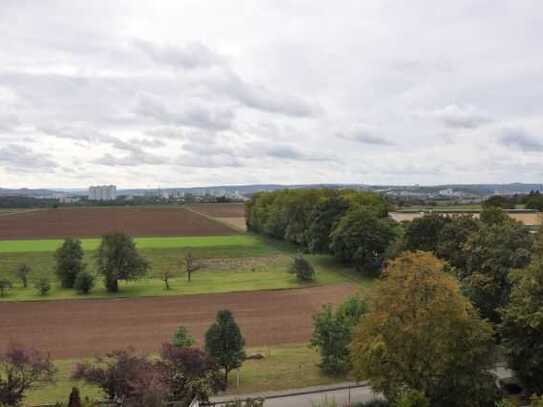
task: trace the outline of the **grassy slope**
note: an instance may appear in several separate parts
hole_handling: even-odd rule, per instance
[[[278,346],[248,349],[248,353],[258,352],[264,354],[265,358],[261,360],[253,360],[245,362],[240,370],[240,388],[236,390],[236,374],[232,372],[228,394],[240,394],[263,391],[287,389],[294,387],[304,387],[344,381],[346,377],[339,377],[335,378],[322,375],[317,365],[319,361],[319,354],[304,344]],[[103,395],[98,388],[79,382],[70,380],[69,377],[76,360],[62,360],[54,362],[58,369],[56,384],[43,385],[32,391],[26,401],[27,404],[50,403],[66,400],[72,387],[76,386],[80,388],[81,396],[96,399],[102,399]]]

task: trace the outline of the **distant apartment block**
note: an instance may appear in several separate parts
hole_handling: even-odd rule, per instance
[[[88,198],[89,200],[98,201],[110,201],[116,199],[116,185],[102,185],[100,186],[93,186],[89,187],[89,191]]]

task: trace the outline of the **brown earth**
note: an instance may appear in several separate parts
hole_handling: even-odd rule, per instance
[[[0,217],[0,240],[19,239],[54,238],[77,237],[94,237],[115,231],[122,231],[135,236],[184,236],[229,235],[238,232],[224,224],[216,222],[194,212],[183,208],[141,208],[109,207],[107,208],[61,208],[19,213]]]
[[[204,203],[200,204],[193,204],[188,207],[197,212],[199,212],[207,216],[219,218],[245,218],[245,205],[242,203],[211,203],[209,204]]]
[[[129,346],[143,352],[156,352],[162,343],[169,340],[178,325],[186,326],[201,345],[204,333],[214,319],[217,311],[221,309],[231,310],[239,324],[248,346],[257,346],[305,342],[309,340],[312,330],[312,316],[323,304],[330,303],[337,304],[356,291],[355,286],[348,284],[335,285],[311,288],[271,291],[131,299],[53,301],[12,303],[0,303],[0,353],[11,340],[50,353],[52,358],[66,358],[90,356]]]

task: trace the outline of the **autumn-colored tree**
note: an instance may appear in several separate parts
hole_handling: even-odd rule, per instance
[[[480,319],[470,302],[462,296],[457,281],[442,271],[443,263],[428,252],[411,252],[404,254],[389,264],[382,279],[375,288],[369,300],[369,312],[361,321],[354,333],[351,352],[354,376],[360,380],[369,380],[373,389],[383,392],[389,400],[396,401],[406,388],[419,392],[434,406],[447,407],[473,407],[494,406],[496,391],[494,376],[488,371],[492,366],[494,350],[493,330],[490,324]]]
[[[21,405],[28,390],[29,390],[39,382],[43,382],[52,381],[56,370],[49,357],[32,348],[28,348],[15,344],[10,344],[5,353],[0,354],[0,406],[16,407]]]

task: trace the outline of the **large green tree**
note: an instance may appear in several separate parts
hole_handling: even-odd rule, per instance
[[[241,366],[246,354],[244,349],[245,341],[237,324],[232,314],[229,310],[222,310],[217,313],[216,320],[209,328],[205,335],[205,350],[217,363],[224,371],[224,384],[225,389],[228,383],[228,376],[230,371]]]
[[[327,374],[335,375],[344,373],[349,370],[351,366],[350,347],[353,327],[359,322],[361,318],[367,310],[367,305],[361,298],[355,297],[351,297],[334,311],[333,307],[330,304],[324,305],[320,312],[313,316],[313,332],[311,340],[311,346],[319,350],[320,356],[320,367],[323,372]]]
[[[543,394],[543,251],[539,250],[528,268],[515,271],[511,273],[512,288],[510,302],[502,311],[503,320],[500,329],[504,347],[509,361],[509,366],[513,369],[525,388],[530,393]],[[539,233],[539,239],[543,238],[543,228]]]
[[[124,233],[113,233],[104,236],[98,249],[96,256],[96,260],[99,273],[103,275],[106,288],[109,292],[116,292],[119,290],[118,285],[118,280],[129,280],[136,279],[144,275],[149,270],[149,264],[145,258],[140,255],[132,238]]]
[[[464,246],[465,268],[456,270],[466,293],[480,312],[482,317],[486,318],[495,323],[499,323],[501,319],[499,309],[506,305],[510,296],[511,284],[508,276],[512,270],[526,267],[530,262],[533,240],[529,232],[522,224],[512,221],[498,223],[484,224],[478,231],[470,235]]]
[[[85,265],[83,262],[84,253],[80,240],[71,238],[66,238],[63,243],[62,246],[57,249],[55,253],[55,272],[63,288],[73,288],[77,274],[85,269]]]
[[[349,208],[349,204],[346,199],[338,195],[327,198],[322,198],[314,208],[311,216],[312,220],[309,227],[308,234],[308,247],[309,251],[315,253],[330,252],[330,234],[336,224]]]
[[[451,276],[443,272],[443,263],[428,252],[410,252],[404,254],[389,264],[382,279],[373,290],[369,300],[369,312],[362,319],[353,335],[352,352],[354,376],[359,380],[368,380],[374,390],[383,392],[389,400],[397,401],[406,389],[420,392],[433,406],[448,407],[493,407],[496,396],[495,377],[489,372],[493,364],[494,347],[492,326],[481,319],[469,301],[461,294],[457,281]]]
[[[387,218],[382,218],[378,216],[373,208],[364,206],[349,210],[347,214],[341,218],[332,232],[330,248],[334,255],[342,262],[354,265],[358,271],[374,274],[380,270],[383,263],[386,250],[395,237],[393,222]]]
[[[406,249],[412,251],[419,250],[432,252],[436,252],[439,236],[443,228],[450,222],[450,218],[446,216],[438,214],[428,214],[418,218],[416,218],[408,224],[405,235],[405,239]]]
[[[459,215],[451,218],[449,222],[445,224],[438,235],[438,240],[436,248],[436,253],[438,257],[446,261],[451,268],[458,269],[464,269],[466,265],[466,257],[464,251],[464,246],[470,236],[479,230],[481,224],[476,218],[471,215]]]

